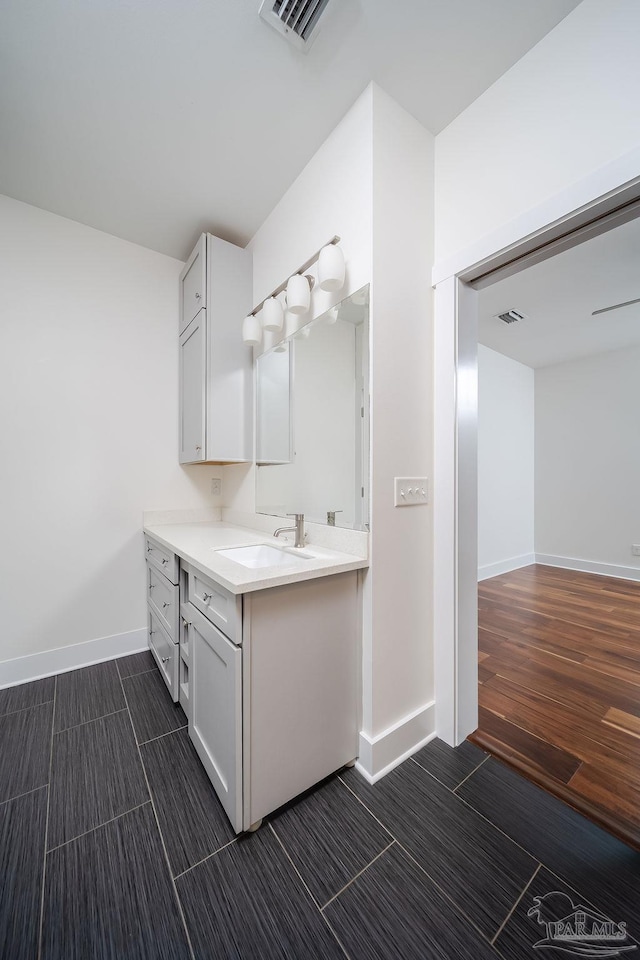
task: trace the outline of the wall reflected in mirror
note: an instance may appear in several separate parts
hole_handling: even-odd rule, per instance
[[[256,512],[280,517],[293,512],[303,513],[308,521],[361,530],[369,529],[368,475],[369,457],[369,371],[368,340],[369,290],[367,285],[318,318],[301,326],[297,331],[257,359],[256,422]]]

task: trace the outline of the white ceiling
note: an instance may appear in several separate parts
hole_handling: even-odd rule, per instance
[[[577,358],[640,344],[640,303],[593,317],[591,312],[640,297],[640,217],[503,280],[479,292],[479,342],[530,367],[543,367]],[[507,326],[494,316],[513,308],[527,315],[527,319]]]
[[[323,17],[321,31],[308,55],[298,52],[258,17],[259,0],[1,0],[0,15],[0,192],[184,260],[202,229],[244,245],[370,80],[377,82],[431,131],[437,133],[578,4],[575,0],[332,0]]]

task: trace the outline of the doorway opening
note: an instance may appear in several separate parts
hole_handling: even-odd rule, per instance
[[[478,435],[478,410],[475,378],[477,374],[476,350],[478,341],[477,317],[479,302],[482,321],[482,297],[490,299],[492,286],[497,292],[499,283],[509,278],[524,277],[525,271],[554,257],[558,257],[556,267],[560,264],[559,254],[636,218],[638,214],[636,183],[636,197],[629,198],[628,191],[624,202],[615,212],[611,214],[611,197],[592,205],[590,222],[585,223],[584,210],[566,219],[564,232],[560,237],[556,226],[537,236],[537,246],[529,239],[513,247],[510,257],[502,252],[436,286],[436,365],[441,362],[447,351],[452,358],[455,371],[454,390],[456,400],[449,411],[453,424],[452,437],[447,442],[447,401],[446,366],[443,373],[436,370],[436,483],[441,495],[435,518],[436,546],[436,564],[444,562],[438,575],[440,583],[436,585],[436,681],[438,692],[438,732],[442,738],[453,744],[460,743],[478,727],[478,671],[484,686],[505,687],[504,681],[510,681],[509,693],[514,694],[514,685],[522,687],[522,663],[505,666],[504,662],[487,664],[493,654],[488,649],[480,650],[482,661],[478,670],[477,544],[478,518],[476,466],[476,443]],[[613,652],[602,660],[602,646],[594,658],[586,648],[573,650],[573,659],[562,657],[557,651],[545,650],[526,657],[527,671],[533,669],[531,663],[542,665],[547,671],[560,673],[552,678],[559,685],[555,688],[556,698],[548,696],[538,707],[539,714],[556,702],[564,690],[565,699],[570,699],[572,686],[571,665],[578,662],[577,657],[606,664],[608,672],[602,671],[602,684],[608,691],[607,695],[613,702],[608,704],[598,701],[598,711],[602,705],[609,717],[599,717],[598,722],[609,737],[601,746],[604,752],[614,748],[619,754],[613,759],[625,761],[620,748],[621,738],[631,745],[627,760],[640,743],[635,725],[639,712],[637,708],[640,698],[633,700],[634,693],[627,687],[616,695],[616,684],[629,683],[628,678],[621,678],[614,673]],[[576,780],[590,783],[592,810],[587,803],[582,804],[582,811],[629,839],[623,827],[616,829],[602,812],[602,779],[613,775],[613,771],[595,773],[587,758],[572,754],[565,739],[564,744],[550,742],[546,749],[540,725],[530,730],[524,729],[522,715],[518,713],[519,723],[512,723],[521,733],[520,749],[526,740],[544,752],[538,756],[538,761],[544,756],[556,760],[556,772],[562,772],[565,781],[570,780],[582,767],[583,773]],[[572,603],[584,611],[592,600],[586,596],[588,575],[594,576],[601,585],[605,583],[604,573],[616,573],[620,585],[616,597],[609,596],[610,606],[620,605],[621,614],[634,621],[634,613],[624,605],[633,602],[633,597],[640,593],[640,585],[619,569],[627,565],[621,562],[614,563],[601,546],[594,549],[604,557],[599,566],[609,563],[609,569],[599,569],[596,574],[584,568],[574,573],[575,578],[572,584],[569,575],[563,575],[568,592],[573,595]],[[544,582],[544,589],[553,592],[561,588],[552,582],[565,567],[567,558],[576,560],[572,554],[586,552],[577,549],[541,548],[547,540],[541,535],[540,544],[536,550],[535,534],[531,531],[531,548],[501,559],[521,558],[522,563],[513,565],[523,571],[528,567],[534,568],[530,573],[536,576],[537,588]],[[508,588],[506,582],[490,584],[491,576],[481,582],[481,603],[487,608],[503,602],[505,595],[511,598],[528,590],[531,598],[531,584],[528,588],[523,585],[524,572],[518,574],[516,569],[513,575],[520,578],[520,583]],[[538,629],[551,616],[552,608],[542,609],[540,604],[546,602],[537,598],[533,609],[526,609],[527,622],[522,630]],[[514,646],[513,637],[507,637],[488,629],[482,622],[482,607],[480,629],[494,634],[494,650],[502,648],[498,659],[504,659],[504,640],[510,640],[513,653],[523,656],[527,652]],[[526,316],[516,324],[529,324],[530,318],[525,309],[514,301],[506,300],[500,302],[492,317],[512,309]],[[608,321],[606,329],[609,334],[613,325],[620,330],[627,325],[627,319],[622,324],[614,323],[632,307],[625,306],[616,311],[608,311],[599,315]],[[505,689],[493,692],[494,716],[505,721]],[[506,577],[508,566],[501,573],[497,558],[491,559],[485,550],[483,566],[497,577]],[[589,314],[589,323],[593,320],[592,332],[597,329],[597,318],[591,318],[592,313],[627,300],[626,294],[613,302],[593,304]],[[609,344],[608,354],[628,354],[631,347],[630,341],[619,340]],[[630,529],[624,533],[625,545],[629,552],[628,568],[638,570],[638,561],[632,559],[631,546],[634,535]],[[589,632],[589,624],[575,624],[572,619],[565,631],[582,631],[583,639]],[[603,517],[602,501],[591,498],[586,507],[591,506],[593,515]],[[607,458],[607,451],[594,451],[590,470]],[[628,437],[628,450],[638,447],[637,433],[632,430]],[[567,355],[547,365],[548,369],[558,368],[563,363],[572,362]],[[446,557],[446,537],[454,527],[453,548]],[[593,699],[593,687],[588,685],[582,689],[583,700]],[[575,498],[579,499],[583,485],[574,477],[573,487]],[[451,481],[451,493],[448,501],[443,483],[448,473]],[[445,637],[447,628],[455,643],[438,642],[438,636]],[[513,340],[522,339],[527,326],[520,326]],[[518,759],[515,754],[523,751],[511,747],[512,760],[524,762],[522,756]],[[551,561],[543,565],[545,570],[535,568],[535,559]],[[508,670],[516,671],[498,681],[491,679]],[[596,617],[597,626],[591,625],[591,630],[602,631],[602,621]],[[481,731],[483,717],[488,700],[481,703]],[[535,498],[535,485],[531,482],[528,496]],[[613,524],[604,518],[599,526],[612,528]],[[570,796],[564,795],[575,807],[581,803]],[[517,627],[503,625],[499,629],[513,632]],[[496,320],[503,325],[507,336],[512,325]],[[589,680],[594,682],[594,666],[591,662]],[[498,726],[494,720],[493,734],[496,741]],[[563,564],[553,562],[553,556],[562,558]],[[454,333],[447,325],[447,319],[453,322]],[[564,384],[564,393],[571,393],[571,388]],[[632,728],[627,730],[621,729],[621,722]],[[549,658],[555,655],[558,660],[549,664]],[[575,770],[571,773],[571,763],[578,762]],[[596,743],[591,729],[588,739]],[[592,388],[592,393],[597,398],[598,388]],[[480,550],[484,548],[481,529]],[[629,596],[625,596],[625,583],[629,590]],[[614,629],[623,632],[619,625],[614,625]],[[553,419],[553,403],[549,418]],[[530,776],[533,771],[522,768]],[[556,534],[561,525],[556,522]],[[595,569],[599,561],[592,560]],[[560,786],[555,792],[562,795]],[[532,365],[532,379],[536,376]],[[637,752],[633,763],[637,766]],[[622,692],[627,698],[623,704]],[[590,560],[588,556],[576,558]],[[559,599],[556,592],[552,600]],[[629,807],[634,804],[631,796]],[[505,617],[505,609],[499,611]],[[534,603],[529,599],[529,608]],[[494,594],[498,589],[498,600]],[[626,765],[631,769],[632,761]],[[640,324],[640,314],[636,326]],[[635,688],[640,695],[640,687]],[[515,715],[508,722],[513,722]]]
[[[640,845],[640,557],[634,556],[634,541],[640,534],[637,493],[640,488],[640,440],[636,398],[640,365],[640,218],[636,218],[482,289],[478,297],[478,729],[471,739],[633,844]]]

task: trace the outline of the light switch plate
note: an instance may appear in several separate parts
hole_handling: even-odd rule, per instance
[[[211,489],[212,495],[217,496],[221,495],[221,478],[211,478]]]
[[[412,478],[396,478],[394,480],[394,507],[424,504],[428,503],[428,479],[424,477]]]

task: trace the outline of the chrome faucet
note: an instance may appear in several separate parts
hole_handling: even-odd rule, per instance
[[[281,533],[294,532],[295,534],[295,538],[294,547],[299,548],[304,546],[304,514],[294,513],[296,514],[287,514],[287,516],[291,516],[295,518],[295,526],[289,527],[280,527],[275,530],[273,536],[278,537]]]

